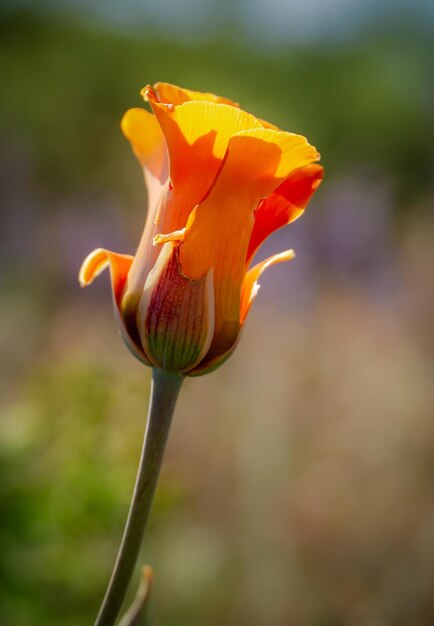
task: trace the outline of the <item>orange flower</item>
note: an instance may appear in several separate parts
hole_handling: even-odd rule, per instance
[[[121,127],[143,169],[148,192],[148,214],[143,234],[135,257],[98,249],[88,256],[81,267],[79,279],[82,286],[88,285],[105,267],[110,267],[115,313],[123,338],[133,353],[144,363],[173,372],[196,375],[211,371],[232,353],[252,302],[258,290],[258,278],[268,266],[294,258],[291,250],[276,255],[250,268],[253,256],[268,235],[299,217],[322,178],[322,167],[316,164],[320,154],[302,136],[285,132],[241,110],[234,102],[211,94],[196,92],[158,82],[154,87],[148,86],[142,92],[152,109],[153,114],[141,108],[129,109],[122,120]]]

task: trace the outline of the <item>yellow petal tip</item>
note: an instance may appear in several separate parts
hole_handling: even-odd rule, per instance
[[[146,102],[147,101],[149,100],[149,94],[154,92],[153,91],[152,86],[148,84],[143,88],[140,90],[140,94]]]
[[[78,279],[80,286],[83,287],[90,285],[97,276],[109,266],[109,259],[106,250],[99,248],[90,253],[85,259],[82,264],[79,272]]]

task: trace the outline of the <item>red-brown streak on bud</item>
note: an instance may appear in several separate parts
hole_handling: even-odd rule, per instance
[[[139,303],[137,321],[139,332],[145,353],[151,358],[153,365],[172,372],[186,373],[202,360],[209,348],[214,333],[214,298],[212,270],[204,277],[192,280],[183,274],[179,262],[178,253],[179,245],[173,242],[165,244],[153,269],[148,277]]]

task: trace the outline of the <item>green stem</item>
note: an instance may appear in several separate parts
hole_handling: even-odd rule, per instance
[[[160,369],[153,368],[152,386],[148,418],[141,457],[135,487],[128,517],[114,569],[96,621],[94,626],[113,626],[119,613],[136,563],[155,490],[177,397],[183,380],[183,376],[171,374]]]

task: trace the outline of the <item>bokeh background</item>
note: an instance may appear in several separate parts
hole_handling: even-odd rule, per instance
[[[105,1],[2,1],[0,10],[1,140],[0,298],[1,406],[0,622],[9,626],[84,626],[93,622],[117,551],[132,490],[145,422],[151,373],[132,358],[116,334],[107,275],[88,290],[79,290],[76,276],[83,257],[96,246],[133,254],[144,222],[146,199],[140,170],[120,132],[118,123],[127,107],[141,106],[140,87],[159,80],[226,95],[261,117],[307,136],[323,155],[326,179],[302,219],[271,237],[264,255],[294,246],[297,260],[267,272],[236,353],[221,369],[208,377],[187,381],[181,395],[141,561],[155,570],[154,623],[158,626],[431,626],[434,622],[434,596],[433,243],[433,4],[423,0],[266,0]]]

